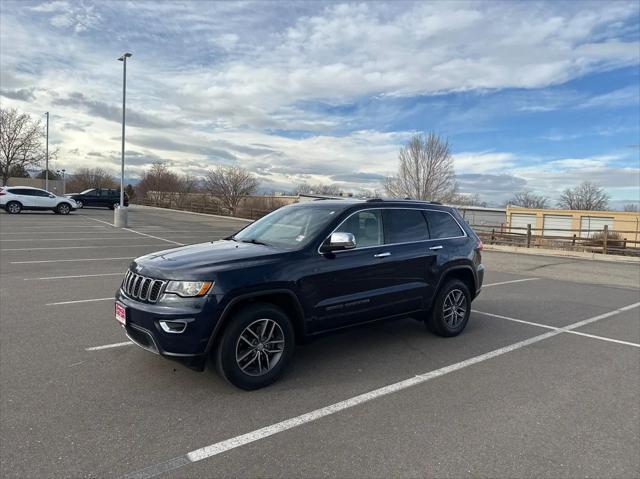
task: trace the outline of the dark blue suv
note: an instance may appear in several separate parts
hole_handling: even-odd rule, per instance
[[[393,318],[411,317],[424,321],[428,329],[441,336],[455,336],[463,330],[469,318],[471,303],[480,292],[484,271],[481,261],[482,242],[455,209],[434,203],[375,199],[367,201],[345,200],[321,200],[284,207],[251,224],[236,234],[223,240],[186,246],[145,255],[133,261],[116,296],[116,317],[123,325],[129,338],[144,349],[178,360],[197,370],[203,370],[208,357],[214,358],[219,373],[235,386],[245,389],[256,389],[270,384],[282,374],[292,357],[296,343],[320,334],[368,322]]]

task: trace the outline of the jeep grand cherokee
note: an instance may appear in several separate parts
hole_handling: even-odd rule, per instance
[[[441,336],[455,336],[462,332],[469,318],[471,303],[480,291],[484,273],[481,258],[482,243],[455,209],[429,202],[375,200],[327,200],[296,204],[279,209],[223,240],[191,245],[148,254],[133,261],[116,296],[116,319],[121,322],[129,339],[146,350],[181,361],[194,369],[203,370],[208,357],[212,357],[221,376],[237,387],[249,390],[267,386],[282,374],[292,357],[296,343],[322,333],[372,321],[394,318],[411,317],[424,321],[429,330]]]

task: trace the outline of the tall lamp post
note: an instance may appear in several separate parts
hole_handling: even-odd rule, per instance
[[[126,114],[126,72],[127,58],[131,58],[132,54],[127,52],[117,59],[123,62],[123,100],[122,123],[122,147],[121,168],[120,191],[120,196],[119,205],[114,210],[114,226],[119,227],[127,227],[127,209],[124,203],[124,176],[125,154],[125,128],[126,120],[125,122]]]
[[[48,163],[49,157],[48,153],[49,131],[49,112],[45,112],[46,118],[46,145],[45,168],[45,190],[49,192],[49,172]]]

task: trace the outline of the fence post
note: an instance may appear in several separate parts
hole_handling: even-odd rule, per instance
[[[531,247],[531,224],[527,224],[527,230],[526,247],[529,248]]]
[[[492,231],[490,244],[494,244],[495,238],[495,228],[493,228]]]
[[[608,237],[608,225],[604,225],[604,229],[603,231],[604,235],[603,242],[603,254],[607,255]]]
[[[577,237],[575,233],[574,232],[572,242],[572,246],[574,247],[576,243],[576,239]]]

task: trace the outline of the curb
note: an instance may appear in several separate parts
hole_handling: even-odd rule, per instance
[[[223,219],[234,220],[251,223],[255,221],[250,219],[228,216],[219,215],[204,213],[193,212],[184,210],[180,210],[167,208],[151,206],[142,205],[132,203],[129,207],[154,209],[159,210],[175,212],[201,216],[205,216],[215,218],[219,218]]]
[[[557,250],[536,248],[526,248],[510,246],[496,245],[490,245],[484,244],[484,250],[486,251],[510,253],[525,254],[543,256],[580,259],[596,261],[600,261],[633,264],[640,264],[640,257],[634,257],[611,255],[605,255],[598,253],[578,252]]]

